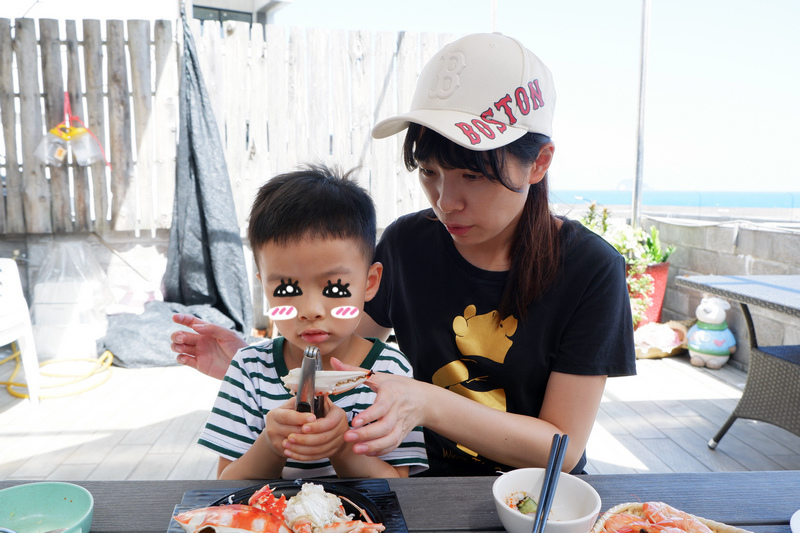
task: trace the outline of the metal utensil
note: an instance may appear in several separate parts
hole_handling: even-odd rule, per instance
[[[313,412],[317,418],[324,417],[324,399],[315,395],[315,379],[316,371],[322,369],[322,364],[318,348],[313,346],[305,347],[303,360],[301,366],[301,375],[296,398],[296,410],[300,412]]]

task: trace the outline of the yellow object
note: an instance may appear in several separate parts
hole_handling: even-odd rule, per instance
[[[42,384],[41,389],[63,388],[88,379],[95,375],[106,373],[101,379],[90,385],[80,389],[56,394],[40,395],[40,399],[65,397],[78,394],[93,389],[106,382],[111,376],[111,366],[113,359],[113,354],[106,350],[98,359],[62,359],[45,361],[40,364],[40,368],[51,365],[73,362],[84,362],[93,364],[90,369],[82,373],[65,373],[61,374],[41,371],[41,377],[50,378],[57,381],[53,383]],[[11,355],[0,361],[1,365],[13,360],[16,365],[8,381],[0,381],[0,385],[4,385],[12,396],[19,398],[28,398],[30,395],[17,391],[12,387],[27,388],[26,384],[14,382],[14,379],[20,370],[20,352],[16,347],[16,343],[12,343],[13,351]]]

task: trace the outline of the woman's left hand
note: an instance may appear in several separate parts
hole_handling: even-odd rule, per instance
[[[425,384],[411,378],[378,372],[365,382],[378,394],[374,404],[355,416],[351,422],[351,429],[344,434],[344,441],[353,443],[353,453],[380,456],[393,451],[414,428],[423,424],[425,400],[424,401]],[[335,370],[358,370],[358,367],[343,364],[335,357],[330,360]]]

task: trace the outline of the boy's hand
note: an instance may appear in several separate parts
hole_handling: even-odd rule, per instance
[[[278,408],[270,410],[267,414],[266,419],[266,426],[264,432],[268,444],[276,454],[282,457],[294,457],[284,452],[290,436],[301,433],[304,425],[314,422],[316,419],[312,413],[302,412],[295,411],[296,399],[292,398]]]
[[[178,354],[176,359],[179,363],[193,368],[212,377],[219,379],[224,378],[227,369],[236,352],[240,348],[247,346],[246,342],[235,332],[221,326],[215,325],[188,314],[176,314],[172,317],[174,322],[194,330],[190,331],[181,330],[173,332],[171,336],[171,350]]]
[[[325,417],[303,424],[299,430],[289,435],[285,443],[284,453],[286,457],[301,461],[309,461],[329,458],[341,452],[347,445],[342,438],[344,433],[349,429],[346,413],[332,402],[326,394],[325,399]]]

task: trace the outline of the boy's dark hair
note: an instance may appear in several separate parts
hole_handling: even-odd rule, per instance
[[[250,246],[254,254],[265,244],[271,240],[279,244],[308,237],[350,239],[356,240],[366,261],[371,263],[374,258],[376,239],[376,211],[372,200],[368,193],[351,179],[355,169],[342,174],[341,170],[321,165],[306,165],[299,170],[275,176],[259,188],[251,208],[248,231]]]
[[[536,299],[540,297],[556,279],[560,268],[561,258],[558,224],[549,207],[548,179],[546,173],[542,180],[528,187],[526,203],[512,242],[510,253],[511,266],[503,295],[498,307],[498,319],[502,320],[511,314],[521,319],[526,316],[527,307]],[[451,141],[432,130],[412,122],[408,128],[403,147],[404,163],[409,171],[416,169],[419,161],[432,161],[445,168],[454,169],[465,168],[481,174],[511,190],[523,192],[514,188],[503,171],[505,158],[510,155],[527,165],[535,162],[544,144],[550,143],[550,138],[544,135],[530,132],[512,143],[493,150],[485,151],[470,150]]]

